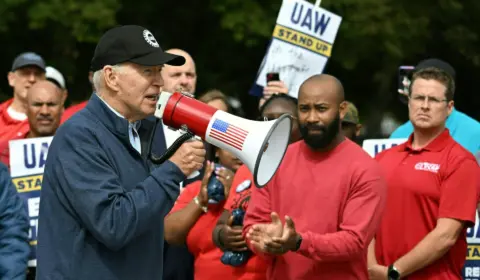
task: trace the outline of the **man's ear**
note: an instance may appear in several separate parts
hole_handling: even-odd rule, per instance
[[[451,112],[452,113],[454,106],[454,101],[452,100],[447,103],[448,116],[450,116]]]
[[[88,78],[90,83],[93,85],[93,71],[89,71]]]
[[[362,127],[362,124],[357,124],[356,126],[356,130],[355,134],[357,137],[360,136]]]
[[[68,96],[68,92],[65,88],[63,91],[62,89],[62,96],[63,94],[62,102],[63,107],[65,103]]]
[[[9,85],[13,88],[15,84],[15,75],[17,75],[13,72],[9,72],[7,76],[8,81]]]
[[[346,101],[342,101],[340,104],[339,109],[340,115],[340,119],[343,119],[345,116],[347,112],[347,103]]]
[[[119,90],[118,83],[118,78],[119,80],[118,74],[117,72],[113,70],[112,66],[108,65],[103,68],[103,78],[105,82],[105,85],[114,91],[118,91]]]

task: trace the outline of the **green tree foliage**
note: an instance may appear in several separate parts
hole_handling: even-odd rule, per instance
[[[186,49],[194,56],[199,76],[198,93],[211,88],[219,88],[227,93],[241,98],[248,113],[255,114],[255,99],[247,95],[266,50],[282,1],[278,0],[220,0],[201,1],[99,0],[95,1],[77,0],[2,0],[0,4],[0,42],[3,51],[0,60],[0,67],[6,76],[13,59],[20,52],[31,50],[41,53],[49,63],[63,72],[68,80],[70,102],[87,98],[91,92],[87,77],[89,65],[97,40],[105,30],[118,24],[139,24],[151,29],[165,48],[178,47]],[[397,70],[400,65],[415,65],[419,60],[429,57],[439,57],[448,61],[457,69],[458,96],[456,105],[459,109],[479,118],[478,108],[480,99],[472,86],[479,72],[480,61],[478,32],[480,1],[442,0],[435,1],[427,0],[406,1],[390,0],[323,0],[322,7],[341,16],[343,20],[334,45],[332,56],[325,71],[340,78],[346,89],[347,97],[358,105],[363,120],[375,131],[383,112],[389,110],[406,120],[406,108],[398,102],[396,91],[397,81]],[[12,92],[5,81],[0,87],[0,99],[6,99]]]
[[[408,1],[388,0],[345,0],[339,1],[323,0],[322,7],[343,17],[342,23],[333,48],[333,53],[326,71],[339,77],[345,85],[348,98],[358,104],[362,115],[368,120],[371,127],[377,128],[383,111],[391,109],[405,120],[405,107],[398,102],[396,91],[397,82],[396,78],[398,66],[406,64],[415,65],[419,60],[430,57],[439,57],[448,61],[462,74],[462,68],[471,68],[480,66],[478,32],[478,19],[477,14],[480,9],[480,1],[443,0],[434,2],[427,0]],[[214,9],[222,13],[221,25],[235,33],[233,38],[248,45],[252,45],[252,40],[247,41],[242,38],[253,37],[253,43],[261,44],[261,37],[270,37],[282,1],[269,1],[261,2],[253,0],[226,0],[224,1],[215,1]],[[474,99],[476,103],[480,101],[478,97],[471,95],[468,83],[474,73],[465,73],[471,77],[459,76],[457,80],[462,95],[456,98],[461,100],[463,110],[480,117],[474,107],[470,107],[470,100]],[[252,18],[250,14],[259,15],[260,18]]]

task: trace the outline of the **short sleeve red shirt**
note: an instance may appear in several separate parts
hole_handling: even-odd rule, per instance
[[[212,233],[218,219],[223,211],[223,204],[217,205],[209,205],[207,213],[201,215],[189,232],[187,236],[186,245],[194,257],[194,278],[199,280],[220,279],[224,280],[228,279],[232,279],[233,269],[231,266],[225,265],[220,261],[223,252],[214,245],[212,238]],[[179,197],[170,213],[173,213],[182,209],[190,203],[199,192],[201,185],[201,181],[195,181],[185,188]]]
[[[473,226],[475,222],[475,217],[480,185],[480,172],[479,167],[472,154],[456,143],[450,135],[447,128],[440,135],[424,148],[420,150],[413,150],[412,145],[413,135],[404,143],[380,153],[376,158],[382,167],[388,186],[388,193],[386,205],[382,221],[376,235],[376,241],[375,246],[377,259],[380,264],[388,266],[410,251],[430,232],[434,229],[439,218],[450,218],[464,221],[469,226]],[[457,241],[445,255],[427,267],[409,275],[407,279],[461,279],[461,272],[465,261],[467,248],[465,227]]]
[[[224,208],[230,212],[235,209],[240,208],[246,211],[250,197],[252,188],[255,187],[252,173],[249,170],[246,165],[242,165],[237,171],[233,180],[229,196],[224,206]],[[267,263],[261,258],[255,255],[253,255],[245,265],[239,267],[235,267],[233,273],[234,277],[231,279],[248,280],[262,280],[266,278]]]

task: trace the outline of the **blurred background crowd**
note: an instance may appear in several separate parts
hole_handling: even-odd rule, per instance
[[[194,58],[198,80],[195,90],[197,95],[215,87],[222,90],[245,116],[255,118],[258,114],[257,98],[249,94],[272,34],[281,1],[249,1],[231,0],[202,2],[186,0],[180,4],[169,1],[140,1],[116,0],[86,1],[71,0],[62,2],[48,0],[35,2],[15,0],[0,2],[0,29],[3,54],[0,58],[0,71],[6,75],[11,69],[13,59],[21,52],[33,51],[41,55],[48,65],[55,67],[64,75],[68,92],[67,107],[88,99],[91,93],[88,77],[89,65],[98,38],[105,30],[118,24],[137,24],[147,27],[162,43],[164,48],[178,48],[186,50]],[[420,0],[416,2],[365,0],[333,1],[323,0],[322,7],[343,17],[331,56],[325,70],[339,78],[345,86],[347,98],[357,105],[363,125],[362,138],[372,138],[389,135],[394,128],[408,119],[406,108],[398,99],[398,68],[402,65],[414,65],[424,58],[437,57],[449,62],[456,70],[457,93],[455,102],[456,108],[476,119],[480,119],[480,114],[477,109],[480,99],[473,86],[480,71],[480,57],[476,51],[479,44],[476,13],[480,8],[480,4],[475,1],[445,0],[435,2]],[[6,81],[0,84],[0,101],[12,97],[12,89]]]

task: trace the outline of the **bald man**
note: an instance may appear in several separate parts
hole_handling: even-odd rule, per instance
[[[64,99],[63,92],[53,83],[49,81],[39,81],[30,88],[27,95],[27,115],[30,126],[30,130],[26,137],[29,138],[53,136],[60,124],[60,120],[63,112],[63,103]]]
[[[175,66],[165,65],[162,71],[162,76],[164,83],[163,90],[168,92],[181,91],[185,91],[194,94],[196,89],[197,77],[195,63],[193,59],[190,54],[183,50],[179,49],[170,49],[165,52],[178,55],[185,57],[186,61],[184,65],[180,66]]]
[[[29,131],[26,133],[25,138],[32,138],[53,136],[60,124],[60,120],[62,115],[63,109],[64,96],[61,90],[53,83],[47,80],[41,80],[43,81],[38,81],[29,88],[26,95],[27,109],[26,113],[29,125]],[[0,161],[9,167],[10,167],[10,158],[9,147],[7,146],[0,154]]]
[[[341,130],[341,120],[344,116],[345,108],[343,86],[335,77],[327,75],[315,75],[306,80],[299,89],[298,106],[298,116],[299,126],[303,139],[289,146],[286,155],[273,179],[263,188],[253,188],[245,217],[243,230],[249,248],[266,259],[268,264],[267,279],[368,279],[367,264],[367,247],[379,223],[385,200],[385,183],[377,163],[355,143],[345,137]]]

